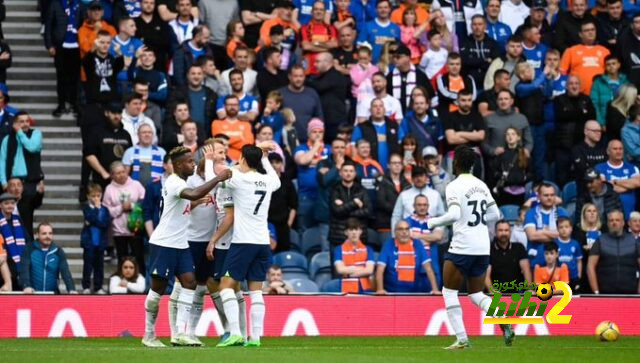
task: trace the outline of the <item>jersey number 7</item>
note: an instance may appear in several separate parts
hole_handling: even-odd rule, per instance
[[[266,195],[266,191],[262,190],[256,190],[254,194],[256,195],[260,195],[260,198],[254,210],[253,214],[256,215],[257,215],[258,212],[260,207],[262,204]]]
[[[486,200],[482,200],[480,203],[480,210],[478,210],[478,201],[472,200],[468,202],[468,206],[473,207],[472,213],[476,219],[473,221],[469,221],[467,226],[474,227],[481,223],[487,225],[485,217],[487,210],[487,206],[488,204]]]

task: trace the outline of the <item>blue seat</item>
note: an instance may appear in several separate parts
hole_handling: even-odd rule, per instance
[[[499,208],[504,219],[510,222],[517,222],[519,217],[519,212],[518,214],[519,206],[515,205],[504,205]]]
[[[566,205],[566,203],[575,202],[577,198],[577,185],[575,181],[570,181],[572,182],[569,182],[564,186],[562,195],[563,201]]]
[[[285,281],[289,281],[299,279],[308,279],[310,278],[307,272],[297,272],[293,271],[295,272],[283,272],[283,278],[281,278]]]
[[[331,271],[325,271],[327,272],[322,271],[318,271],[313,279],[315,282],[317,286],[323,286],[324,284],[332,279],[332,276]]]
[[[322,251],[323,244],[329,244],[326,241],[326,236],[324,236],[321,228],[317,227],[313,227],[304,231],[300,245],[301,245],[301,251],[305,256],[310,257],[314,255],[318,252]]]
[[[367,245],[368,245],[375,249],[379,250],[382,244],[380,240],[378,232],[373,229],[369,228],[367,230]]]
[[[340,293],[341,291],[341,283],[340,279],[333,279],[323,284],[321,288],[321,292],[330,293]]]
[[[293,286],[294,292],[299,293],[318,293],[319,289],[315,282],[308,279],[304,279],[300,278],[302,279],[296,279],[287,281]]]
[[[530,198],[533,192],[533,183],[532,181],[525,184],[525,198]],[[562,196],[561,191],[558,185],[551,181],[546,180],[542,181],[553,186],[555,190],[556,195],[558,196]]]
[[[277,253],[273,257],[273,263],[277,265],[281,266],[283,272],[300,272],[307,273],[308,269],[307,259],[301,254],[297,252],[291,251]]]
[[[290,231],[290,242],[291,250],[293,250],[299,252],[301,251],[300,238],[300,236],[296,230],[292,229]]]
[[[568,213],[569,217],[572,221],[573,222],[575,222],[576,218],[575,214],[576,212],[576,204],[575,202],[571,202],[567,203],[565,201],[564,207]]]
[[[331,271],[331,265],[329,252],[319,252],[314,255],[311,260],[309,267],[309,274],[313,279],[318,272],[322,272]]]

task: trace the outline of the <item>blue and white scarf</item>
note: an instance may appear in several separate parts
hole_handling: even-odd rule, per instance
[[[557,230],[556,223],[558,214],[557,213],[557,207],[555,205],[549,213],[549,217],[548,224],[549,229],[553,231]],[[543,222],[542,209],[541,204],[535,207],[536,226],[536,230],[542,230],[545,226]]]
[[[25,241],[24,230],[21,224],[20,219],[17,215],[12,214],[11,219],[8,221],[3,214],[0,220],[0,231],[2,234],[8,253],[19,268],[20,264],[20,257],[25,248]]]
[[[62,47],[65,48],[79,48],[77,35],[78,31],[77,24],[77,19],[79,4],[79,0],[61,0],[61,4],[68,18],[66,31],[63,42]]]
[[[163,164],[163,158],[157,146],[152,146],[151,174],[151,179],[154,181],[160,180],[162,176],[164,171]],[[140,181],[139,171],[140,173],[140,147],[136,146],[134,149],[134,153],[132,167],[132,179]]]

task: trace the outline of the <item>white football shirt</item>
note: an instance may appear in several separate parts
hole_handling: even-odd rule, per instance
[[[188,188],[187,182],[175,174],[171,174],[165,181],[162,191],[162,211],[159,223],[157,227],[150,238],[149,243],[160,246],[179,249],[184,249],[189,248],[187,237],[187,229],[189,224],[190,204],[190,200],[180,198],[182,191]]]
[[[236,168],[232,169],[232,177],[228,180],[224,182],[224,188],[230,189],[234,204],[234,225],[232,243],[256,244],[263,245],[269,245],[270,241],[267,218],[272,192],[277,190],[280,186],[280,179],[272,167],[267,158],[262,157],[262,164],[267,172],[266,176],[255,171],[243,173]]]
[[[486,219],[486,212],[495,202],[488,188],[484,182],[470,174],[462,174],[453,181],[448,184],[446,188],[446,201],[448,209],[453,205],[459,205],[461,212],[460,218],[453,223],[453,235],[449,250],[452,253],[466,255],[490,255],[490,239]]]
[[[233,198],[231,194],[231,190],[228,188],[217,187],[216,194],[217,227],[218,229],[223,222],[226,216],[226,212],[225,208],[229,207],[233,207]],[[215,248],[218,249],[228,250],[230,247],[233,234],[233,225],[227,232],[227,233],[220,238],[215,245]]]
[[[208,242],[211,238],[216,228],[216,209],[215,205],[214,192],[212,191],[207,195],[208,199],[208,203],[200,204],[190,210],[190,214],[188,232],[188,241],[193,242]],[[205,180],[197,174],[194,174],[187,179],[187,184],[189,188],[196,188],[205,183]]]

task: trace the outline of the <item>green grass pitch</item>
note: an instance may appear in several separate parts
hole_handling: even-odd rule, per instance
[[[217,339],[204,339],[206,348],[176,348],[150,349],[142,347],[139,339],[129,338],[95,339],[20,339],[0,340],[0,362],[108,362],[127,363],[150,362],[156,363],[165,362],[177,363],[182,362],[267,362],[271,363],[360,362],[366,363],[379,362],[437,362],[441,361],[472,362],[623,362],[639,361],[640,353],[640,337],[622,337],[619,341],[611,343],[599,342],[595,336],[587,337],[518,337],[512,347],[505,347],[500,336],[470,338],[474,348],[461,351],[446,351],[441,348],[453,342],[454,337],[387,337],[365,338],[305,337],[265,338],[261,348],[232,347],[228,348],[214,348]]]

